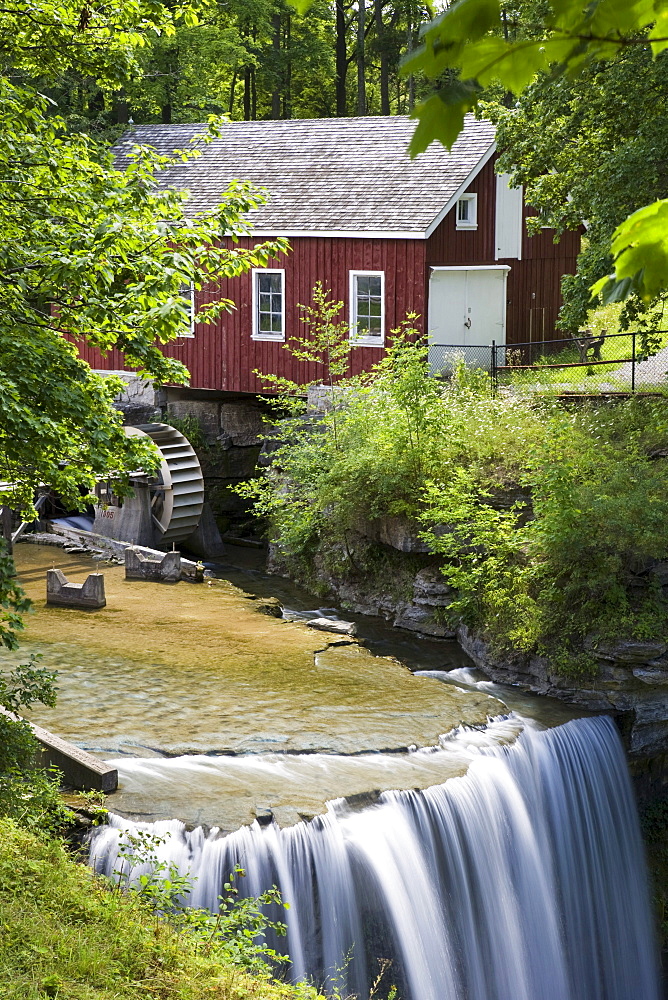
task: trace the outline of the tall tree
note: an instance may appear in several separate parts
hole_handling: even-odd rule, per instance
[[[181,364],[164,356],[158,346],[176,337],[189,321],[189,304],[179,290],[190,282],[197,287],[217,276],[238,274],[256,264],[264,265],[279,245],[266,243],[249,252],[221,240],[221,235],[244,232],[243,214],[258,201],[246,184],[234,184],[215,212],[192,221],[184,206],[185,195],[158,185],[159,171],[182,158],[161,158],[142,148],[128,157],[124,171],[115,168],[108,154],[85,135],[71,134],[40,93],[9,78],[63,76],[76,64],[110,90],[122,85],[133,67],[134,49],[151,27],[168,34],[174,31],[173,13],[154,2],[112,0],[103,10],[84,16],[78,3],[36,0],[27,19],[22,5],[5,9],[0,22],[0,41],[11,71],[0,80],[0,503],[31,516],[35,486],[46,481],[74,507],[101,476],[154,465],[153,450],[125,435],[112,401],[121,383],[95,374],[78,356],[72,341],[82,338],[104,350],[118,346],[133,367],[158,381],[183,382],[188,376]],[[6,610],[0,625],[0,641],[12,643],[21,598],[7,572],[8,563],[0,558],[0,606]],[[232,307],[223,300],[210,314]]]
[[[668,0],[600,0],[584,6],[580,0],[548,0],[535,6],[536,22],[519,37],[510,37],[498,0],[458,0],[424,31],[422,47],[403,65],[406,73],[422,72],[436,84],[436,90],[417,109],[419,123],[410,149],[416,154],[436,139],[451,147],[462,127],[465,113],[476,108],[484,88],[497,84],[516,95],[521,95],[540,74],[548,74],[553,81],[582,74],[594,63],[619,59],[621,51],[638,48],[647,49],[655,60],[668,48]],[[668,199],[664,198],[644,206],[619,224],[613,235],[614,277],[602,277],[592,288],[608,302],[636,295],[645,305],[668,288]]]

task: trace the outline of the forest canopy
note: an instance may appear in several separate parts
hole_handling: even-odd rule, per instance
[[[421,47],[404,62],[405,74],[421,73],[433,81],[433,92],[414,109],[419,122],[411,147],[415,155],[437,139],[450,147],[461,130],[465,113],[482,108],[489,96],[508,113],[491,112],[500,122],[502,165],[514,172],[516,181],[528,183],[529,202],[539,208],[539,224],[556,225],[558,232],[583,222],[592,224],[591,239],[574,283],[566,286],[573,320],[580,322],[586,309],[588,282],[597,279],[592,289],[605,303],[632,298],[632,310],[649,306],[666,290],[668,270],[668,204],[664,154],[661,146],[665,132],[665,52],[668,47],[668,2],[664,0],[599,0],[586,6],[579,0],[527,0],[511,7],[499,0],[457,0],[423,31]],[[614,265],[614,276],[605,273]]]

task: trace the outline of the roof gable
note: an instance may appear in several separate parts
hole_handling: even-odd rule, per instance
[[[406,116],[234,122],[223,125],[221,135],[203,148],[201,157],[168,169],[163,176],[167,184],[190,191],[189,204],[196,213],[214,209],[232,179],[248,180],[268,190],[270,200],[247,217],[257,235],[297,235],[395,236],[422,238],[490,155],[495,137],[493,124],[467,116],[463,130],[450,152],[436,142],[412,161],[406,150],[416,123]],[[206,131],[207,125],[190,124],[184,125],[139,125],[123,136],[114,149],[121,159],[136,143],[154,146],[161,154],[170,154],[177,148],[186,148],[193,137]]]

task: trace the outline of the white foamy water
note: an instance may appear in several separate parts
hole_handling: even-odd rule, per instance
[[[623,750],[611,719],[579,719],[543,733],[527,730],[513,743],[468,747],[468,772],[422,791],[384,792],[377,804],[353,813],[341,802],[332,802],[326,815],[287,829],[255,823],[224,837],[172,820],[142,827],[168,838],[159,851],[195,879],[190,904],[216,910],[218,894],[236,863],[245,867],[244,892],[254,895],[276,883],[289,903],[287,945],[294,975],[363,996],[375,975],[378,956],[391,958],[389,979],[408,1000],[658,1000],[656,960],[639,828]],[[128,821],[112,816],[112,826],[100,830],[91,845],[91,862],[100,873],[113,874],[123,830],[135,828]],[[421,750],[414,757],[437,757]]]

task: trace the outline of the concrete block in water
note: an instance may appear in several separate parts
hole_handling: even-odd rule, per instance
[[[64,783],[74,788],[88,790],[93,789],[108,793],[115,791],[118,785],[118,771],[80,748],[38,726],[32,725],[33,732],[42,747],[40,762],[45,766],[55,766],[62,772]]]
[[[156,559],[148,557],[136,548],[130,547],[125,549],[125,578],[128,579],[157,581],[173,583],[181,580],[181,556],[179,552],[167,552],[162,558]]]
[[[62,571],[58,569],[47,570],[47,604],[78,608],[99,609],[106,605],[103,574],[93,573],[89,575],[83,584],[70,583]]]

